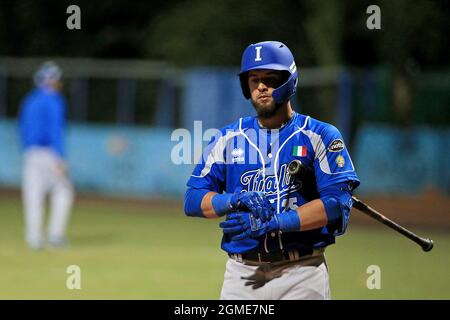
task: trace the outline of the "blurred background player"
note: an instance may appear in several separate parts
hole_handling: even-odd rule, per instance
[[[20,107],[19,123],[24,162],[22,182],[22,192],[25,215],[25,228],[26,242],[31,249],[41,249],[44,245],[43,226],[46,198],[49,193],[51,212],[48,228],[47,239],[48,245],[55,247],[62,247],[67,245],[66,232],[66,227],[70,214],[73,198],[73,189],[68,176],[67,166],[64,153],[64,137],[66,105],[64,97],[61,93],[62,85],[62,70],[54,63],[50,61],[44,63],[37,71],[34,76],[35,87],[24,99]]]

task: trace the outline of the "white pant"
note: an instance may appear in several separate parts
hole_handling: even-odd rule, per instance
[[[230,258],[227,262],[223,285],[220,300],[330,300],[330,294],[329,279],[327,267],[323,255],[320,261],[317,256],[308,261],[301,261],[277,263],[271,264],[265,263],[258,265],[249,265],[242,263]]]
[[[24,155],[24,161],[22,187],[23,203],[25,210],[25,229],[26,241],[29,246],[33,248],[39,248],[43,243],[43,237],[42,232],[44,216],[46,195],[50,194],[51,213],[48,228],[48,239],[63,239],[65,236],[65,232],[73,201],[73,188],[68,178],[58,170],[59,159],[54,152],[47,148],[38,147],[34,147],[27,150]]]

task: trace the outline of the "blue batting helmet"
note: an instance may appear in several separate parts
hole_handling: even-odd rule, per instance
[[[241,68],[239,75],[243,94],[247,100],[251,97],[248,82],[248,72],[252,70],[263,69],[267,69],[288,72],[289,74],[288,80],[273,91],[272,95],[276,103],[283,103],[295,94],[298,81],[298,74],[293,55],[286,45],[277,41],[267,41],[249,45],[244,52],[242,57]]]
[[[34,82],[37,87],[45,86],[49,80],[60,80],[62,76],[62,71],[57,64],[56,64],[52,61],[47,61],[41,65],[34,75]]]

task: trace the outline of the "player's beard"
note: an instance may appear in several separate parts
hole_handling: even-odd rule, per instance
[[[252,99],[251,98],[251,102],[253,106],[256,111],[259,118],[267,119],[273,117],[277,112],[280,108],[282,104],[279,104],[275,102],[272,97],[271,102],[265,103],[261,103],[256,100]]]

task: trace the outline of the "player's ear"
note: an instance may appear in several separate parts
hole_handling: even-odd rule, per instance
[[[287,71],[281,71],[280,74],[281,72],[280,76],[277,86],[278,87],[287,82],[290,76],[290,73]]]
[[[245,98],[248,99],[251,97],[249,87],[249,81],[248,72],[244,73],[239,75],[242,92]]]

